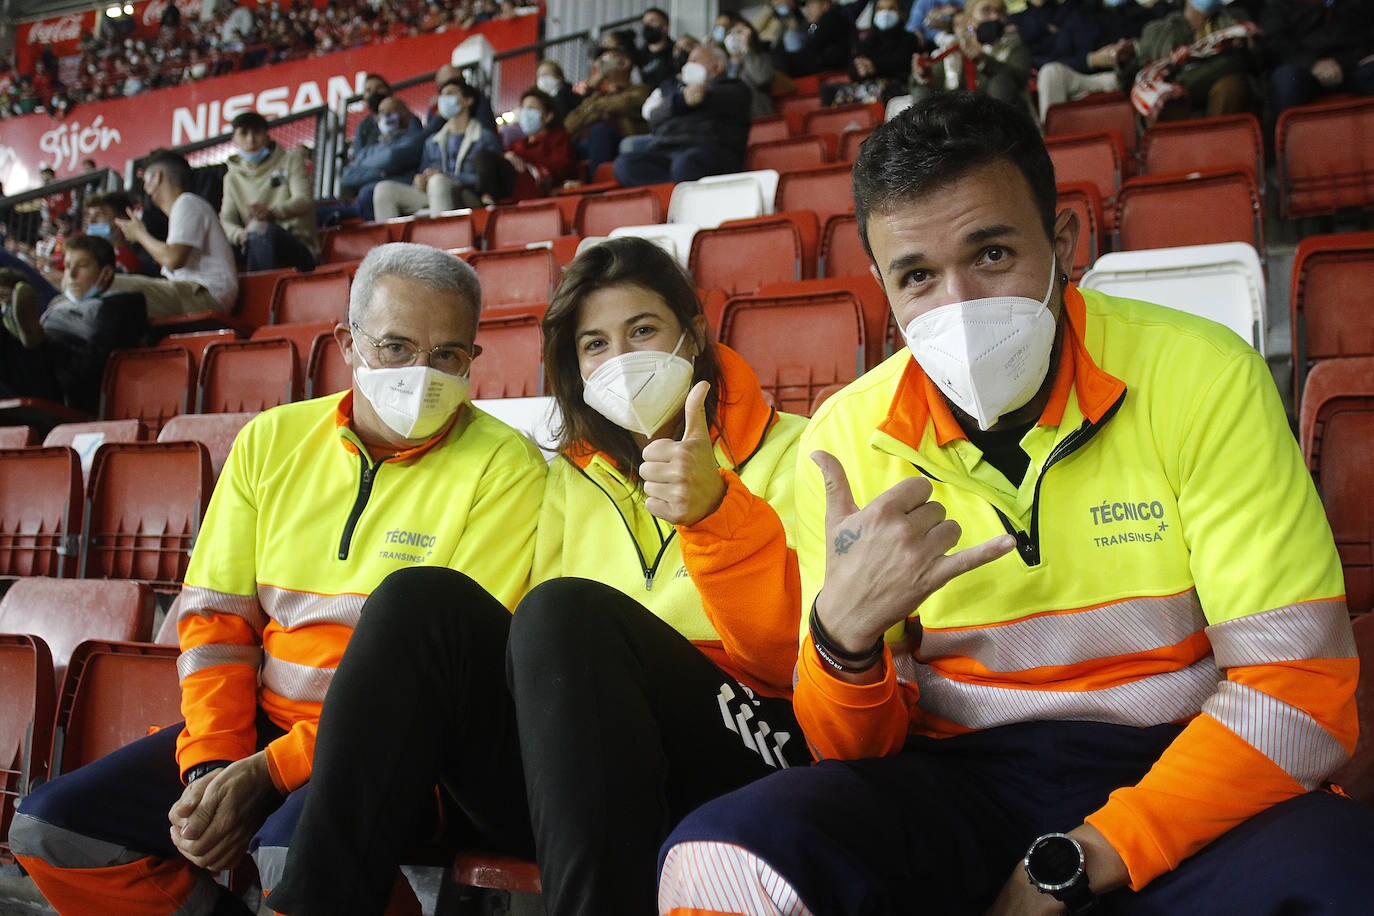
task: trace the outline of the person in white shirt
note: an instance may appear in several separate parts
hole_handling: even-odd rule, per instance
[[[139,218],[116,219],[116,223],[127,239],[142,245],[162,267],[163,279],[119,274],[112,283],[115,290],[144,293],[150,319],[202,311],[229,312],[234,308],[238,293],[237,271],[233,250],[213,206],[186,189],[191,180],[191,168],[183,156],[166,150],[152,154],[143,174],[144,188],[154,205],[168,216],[169,227],[166,242],[154,237]]]

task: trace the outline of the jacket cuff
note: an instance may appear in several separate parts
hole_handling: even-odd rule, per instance
[[[692,525],[678,527],[680,535],[687,541],[704,545],[717,540],[732,539],[741,528],[746,525],[751,514],[757,497],[749,491],[734,471],[720,467],[719,473],[726,486],[726,491],[719,506],[711,513]]]
[[[799,675],[811,682],[817,692],[832,706],[853,710],[882,707],[890,701],[898,686],[890,647],[885,642],[882,655],[883,679],[872,684],[856,684],[839,678],[835,673],[820,657],[808,632],[803,638],[799,663],[802,669]]]
[[[1113,792],[1106,805],[1086,818],[1085,822],[1097,829],[1122,859],[1128,870],[1130,888],[1138,892],[1156,878],[1172,870],[1174,864],[1151,838],[1148,830],[1126,803],[1118,799]]]
[[[302,746],[293,729],[266,746],[266,754],[269,771],[274,785],[283,795],[288,794],[309,781],[313,767],[312,759]]]

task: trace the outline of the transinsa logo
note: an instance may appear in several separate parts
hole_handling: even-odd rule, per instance
[[[270,88],[262,91],[237,94],[224,99],[197,104],[195,108],[179,107],[173,111],[172,146],[201,141],[227,132],[234,117],[247,111],[256,111],[270,120],[323,105],[335,110],[349,97],[361,94],[367,71],[356,71],[352,81],[345,75],[329,76],[323,89],[316,79],[300,83],[294,87],[286,85]]]

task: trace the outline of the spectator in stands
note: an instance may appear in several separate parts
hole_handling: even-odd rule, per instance
[[[728,56],[727,75],[742,82],[749,88],[751,96],[751,117],[755,118],[774,114],[771,92],[776,72],[772,56],[761,49],[758,34],[750,23],[742,19],[736,19],[725,35],[722,45]]]
[[[907,91],[914,55],[927,50],[924,37],[918,33],[908,32],[901,27],[900,5],[897,0],[877,0],[872,16],[873,27],[859,40],[855,55],[849,66],[850,83],[837,84],[835,88],[822,87],[822,101],[828,104],[883,101]]]
[[[301,150],[285,148],[270,138],[266,119],[258,112],[242,112],[231,123],[236,153],[228,157],[219,218],[231,242],[239,249],[249,272],[289,267],[303,271],[314,269],[319,250],[313,190]]]
[[[1225,328],[1177,311],[1076,288],[1065,277],[1079,227],[1073,211],[1055,212],[1054,168],[1028,110],[967,92],[928,98],[873,132],[854,166],[859,230],[910,348],[826,401],[802,437],[796,481],[797,547],[809,624],[798,663],[795,710],[820,764],[777,773],[702,807],[679,826],[661,859],[660,912],[902,912],[916,898],[923,912],[1012,914],[1108,912],[1353,913],[1374,894],[1367,853],[1374,845],[1374,813],[1351,799],[1316,790],[1355,747],[1357,661],[1333,538],[1262,355]],[[1102,492],[1148,501],[1129,510],[1098,506]],[[1284,526],[1255,526],[1255,518],[1285,518]]]
[[[806,24],[799,43],[789,49],[786,33],[784,37],[784,48],[779,58],[782,67],[789,76],[796,77],[832,71],[845,71],[849,66],[855,37],[853,24],[841,10],[833,6],[831,0],[803,0],[801,11]]]
[[[554,99],[539,89],[531,87],[524,92],[516,112],[518,126],[523,136],[511,143],[504,156],[514,170],[513,198],[519,200],[549,195],[566,182],[577,177],[579,166],[570,138],[562,123]]]
[[[142,264],[138,255],[115,223],[115,219],[128,219],[134,207],[134,200],[126,191],[112,191],[92,195],[86,199],[84,210],[86,220],[85,235],[107,240],[114,248],[117,268],[122,272],[133,274],[142,273]]]
[[[1221,0],[1186,0],[1182,9],[1146,25],[1137,46],[1134,63],[1139,68],[1125,84],[1135,83],[1133,94],[1150,100],[1147,120],[1186,117],[1192,112],[1211,116],[1239,113],[1254,108],[1256,95],[1252,82],[1258,74],[1258,61],[1250,46],[1258,37],[1258,29],[1244,18],[1243,10],[1223,6]],[[1186,48],[1186,55],[1181,62],[1174,56]]]
[[[710,40],[723,48],[726,37],[733,26],[738,23],[744,21],[737,12],[727,11],[720,11],[717,15],[710,34]]]
[[[646,102],[643,110],[652,130],[652,142],[639,150],[621,153],[615,160],[615,175],[624,187],[695,180],[704,176],[739,171],[743,166],[751,117],[751,100],[748,86],[727,74],[725,52],[713,46],[702,46],[693,51],[680,76],[665,81]]]
[[[799,612],[795,563],[787,542],[799,418],[769,410],[753,372],[736,353],[712,341],[692,280],[672,257],[648,241],[622,237],[591,247],[571,264],[544,319],[544,360],[562,421],[536,537],[534,588],[511,617],[468,578],[441,570],[413,570],[394,575],[369,598],[322,715],[315,778],[272,907],[290,914],[382,911],[398,860],[432,822],[437,784],[448,808],[467,814],[450,839],[526,855],[536,849],[548,913],[636,914],[653,912],[655,848],[672,824],[696,804],[807,756],[789,705]],[[394,724],[386,743],[377,741],[377,722]]]
[[[193,178],[190,166],[181,155],[163,149],[150,156],[144,170],[143,189],[155,208],[168,217],[167,241],[154,238],[140,217],[115,218],[115,224],[126,238],[147,250],[161,267],[163,279],[119,274],[112,283],[117,291],[138,292],[144,294],[150,319],[201,311],[232,312],[237,300],[237,270],[233,250],[213,207],[202,198],[186,190]]]
[[[653,88],[631,83],[631,58],[623,52],[615,49],[606,49],[601,51],[593,63],[582,100],[565,119],[565,127],[573,138],[580,158],[586,162],[589,175],[594,175],[601,164],[613,160],[624,137],[646,133],[647,125],[641,113],[642,107]]]
[[[918,100],[938,91],[965,88],[975,89],[1001,101],[1029,106],[1027,87],[1031,75],[1030,54],[1014,28],[1007,28],[1007,8],[1004,0],[971,0],[955,25],[959,50],[947,55],[934,65],[928,78],[921,69],[913,69],[911,91],[914,100]],[[976,86],[967,86],[965,60],[976,61]]]
[[[425,140],[420,171],[410,185],[388,180],[377,184],[373,195],[376,219],[388,219],[410,214],[428,206],[431,216],[456,207],[477,207],[490,204],[496,197],[508,195],[514,172],[504,158],[499,138],[472,115],[478,95],[463,79],[454,79],[444,86],[439,99],[440,112],[446,117],[445,127]]]
[[[363,100],[368,111],[356,126],[353,144],[354,151],[368,147],[377,142],[380,136],[376,117],[382,101],[393,94],[388,80],[374,73],[367,75],[364,81]]]
[[[1033,68],[1037,68],[1050,59],[1057,36],[1066,18],[1077,11],[1083,4],[1064,5],[1053,0],[1027,0],[1022,10],[1009,14],[1008,23],[1015,28],[1030,54]]]
[[[4,324],[7,339],[0,347],[0,389],[8,389],[11,395],[55,398],[68,406],[94,414],[98,406],[105,362],[113,350],[140,346],[146,341],[148,330],[145,301],[139,293],[117,293],[110,287],[116,271],[114,250],[107,240],[90,236],[76,236],[66,241],[63,292],[43,309],[28,283],[14,284],[14,277],[0,278],[0,294],[7,279],[13,288]],[[16,344],[32,353],[17,359]]]
[[[567,82],[563,69],[556,61],[546,59],[539,62],[536,69],[536,87],[554,99],[560,118],[565,118],[582,99],[572,91],[571,85]]]
[[[658,7],[649,7],[641,16],[640,42],[637,46],[634,62],[643,83],[651,87],[657,86],[673,76],[677,69],[673,60],[674,43],[670,35],[670,22],[667,13]]]
[[[0,266],[0,398],[34,397],[60,402],[62,397],[49,356],[40,346],[43,338],[39,317],[43,306],[36,284],[44,280],[28,265],[17,267],[6,261],[5,266]],[[9,252],[0,252],[8,258]]]
[[[798,3],[793,0],[775,0],[763,8],[755,17],[752,23],[759,37],[760,44],[772,48],[775,53],[783,50],[786,43],[792,42],[794,48],[799,46],[805,25],[801,17]]]
[[[1155,2],[1148,5],[1122,0],[1105,0],[1100,7],[1090,3],[1080,4],[1072,15],[1071,25],[1064,36],[1055,40],[1050,58],[1039,67],[1036,78],[1040,117],[1042,124],[1051,105],[1084,97],[1092,92],[1121,91],[1120,69],[1131,64],[1135,56],[1135,45],[1145,25],[1168,14],[1170,10],[1165,2]]]
[[[1270,66],[1270,101],[1275,117],[1290,107],[1310,102],[1323,95],[1338,92],[1350,92],[1366,95],[1374,94],[1374,6],[1363,0],[1332,0],[1318,4],[1301,0],[1269,0],[1262,23]]]
[[[256,4],[251,4],[251,0],[242,0],[234,5],[232,10],[223,22],[220,31],[220,44],[223,49],[233,51],[242,51],[244,47],[257,39],[258,31],[258,23],[254,11]]]
[[[906,23],[906,31],[922,34],[928,43],[939,48],[945,48],[956,41],[954,21],[955,17],[964,7],[963,0],[917,0],[913,4]]]
[[[419,168],[426,138],[425,130],[400,97],[392,95],[384,99],[380,104],[377,118],[379,137],[376,143],[355,151],[352,161],[344,168],[341,177],[341,193],[347,197],[356,197],[358,215],[368,221],[375,219],[373,196],[377,182],[388,180],[406,183],[411,182]]]
[[[447,566],[469,576],[501,606],[512,607],[526,589],[545,474],[544,460],[525,438],[466,402],[481,295],[474,272],[454,256],[428,246],[391,244],[370,251],[353,282],[348,310],[334,333],[355,376],[350,391],[267,410],[240,431],[215,488],[180,595],[178,619],[183,726],[168,728],[29,793],[10,830],[11,846],[48,900],[63,913],[89,912],[113,900],[120,915],[248,912],[211,878],[252,852],[265,890],[275,886],[311,775],[321,702],[350,639],[362,600],[389,574],[413,566]]]

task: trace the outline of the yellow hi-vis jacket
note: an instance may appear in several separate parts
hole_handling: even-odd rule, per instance
[[[1065,293],[1064,347],[1051,401],[1021,443],[1031,462],[1021,486],[1013,487],[965,436],[940,394],[905,351],[826,401],[803,436],[797,480],[798,546],[806,608],[822,586],[827,549],[823,479],[806,455],[823,448],[840,459],[861,507],[904,478],[922,474],[963,532],[957,550],[1011,531],[1019,549],[950,582],[913,611],[906,628],[915,647],[886,655],[884,681],[859,687],[832,677],[808,638],[803,641],[795,702],[800,722],[818,756],[852,758],[898,754],[909,731],[938,737],[1032,720],[1088,720],[1140,726],[1188,723],[1140,784],[1119,788],[1089,820],[1123,857],[1136,890],[1255,813],[1316,786],[1349,755],[1358,733],[1353,696],[1358,670],[1333,538],[1263,359],[1230,330],[1181,312],[1071,287]]]
[[[182,772],[203,761],[240,759],[255,751],[255,716],[259,707],[287,733],[266,746],[269,769],[279,790],[291,791],[309,780],[319,714],[328,687],[368,595],[391,572],[415,565],[447,566],[466,573],[510,608],[527,588],[536,522],[546,471],[545,461],[526,438],[468,403],[444,432],[420,446],[374,462],[350,426],[351,392],[270,409],[252,420],[237,437],[212,497],[186,576],[177,624],[182,655],[179,660],[185,730],[178,740],[177,761]]]

